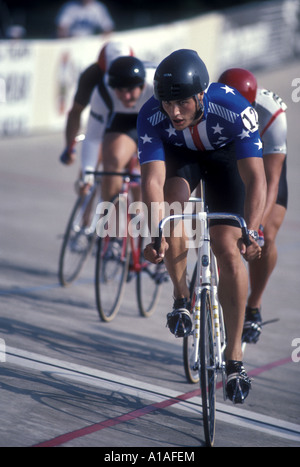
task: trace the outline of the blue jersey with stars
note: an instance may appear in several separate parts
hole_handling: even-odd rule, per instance
[[[258,130],[258,121],[256,112],[246,99],[234,89],[226,85],[218,83],[211,83],[204,94],[203,102],[204,106],[204,114],[200,122],[193,127],[189,127],[181,131],[175,130],[170,119],[159,110],[159,102],[153,97],[146,102],[139,113],[137,124],[139,144],[139,158],[141,164],[157,160],[164,161],[164,144],[185,147],[199,152],[199,158],[202,151],[213,151],[234,141],[237,160],[250,157],[262,157],[262,145]]]

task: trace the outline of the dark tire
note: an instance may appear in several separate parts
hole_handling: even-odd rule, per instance
[[[142,316],[147,318],[151,316],[154,312],[156,308],[162,288],[162,286],[164,279],[162,268],[164,266],[160,264],[158,265],[153,264],[145,260],[143,253],[144,238],[139,238],[140,244],[140,262],[141,268],[137,275],[136,287],[137,289],[137,298],[139,311]]]
[[[58,270],[59,281],[62,286],[68,286],[78,278],[91,251],[95,242],[96,236],[95,232],[89,232],[87,226],[87,219],[91,220],[89,214],[94,213],[96,208],[97,198],[96,193],[96,189],[92,189],[87,195],[81,196],[77,199],[70,216],[64,236],[59,258],[59,272]]]
[[[217,373],[215,365],[213,329],[212,310],[210,294],[208,289],[204,288],[201,293],[201,304],[200,327],[200,383],[203,412],[203,423],[206,442],[207,446],[213,446],[215,434],[215,422],[216,400],[216,385]]]
[[[97,309],[101,320],[105,322],[109,322],[113,320],[117,314],[120,308],[125,288],[129,264],[129,258],[128,237],[123,235],[117,227],[114,236],[99,237],[96,258],[95,283],[95,289]],[[112,218],[119,209],[127,215],[127,201],[123,197],[116,196],[111,203],[110,211],[106,212],[105,217],[108,224]]]

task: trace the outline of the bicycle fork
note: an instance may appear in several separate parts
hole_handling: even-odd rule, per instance
[[[201,294],[204,287],[211,288],[211,277],[209,265],[210,265],[210,255],[209,240],[206,235],[203,240],[203,244],[198,250],[197,273],[197,279],[195,288],[194,319],[194,353],[193,370],[195,371],[199,369],[200,362],[199,361],[200,330],[200,323],[201,301]]]
[[[212,311],[212,316],[214,339],[214,368],[217,372],[221,372],[223,381],[223,388],[225,388],[225,361],[223,357],[226,343],[225,340],[225,330],[222,311],[219,309],[220,305],[218,299],[218,271],[216,259],[210,248],[210,240],[208,234],[204,238],[203,244],[199,250],[198,254],[197,271],[197,282],[195,288],[194,319],[194,351],[193,370],[195,371],[199,369],[200,362],[199,361],[200,329],[201,295],[203,288],[208,288],[210,292]],[[227,398],[225,389],[224,390],[224,401]]]

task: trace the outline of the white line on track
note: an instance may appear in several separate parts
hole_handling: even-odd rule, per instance
[[[150,384],[80,365],[44,356],[34,353],[10,347],[6,347],[6,364],[10,364],[45,373],[50,373],[64,379],[75,381],[79,383],[103,388],[108,390],[121,392],[155,402],[160,402],[167,399],[178,398],[180,395],[173,390]],[[217,420],[243,427],[248,428],[300,443],[300,425],[288,422],[271,417],[224,404],[217,403]],[[178,401],[178,407],[186,411],[197,413],[201,412],[201,397],[192,397],[187,401]]]

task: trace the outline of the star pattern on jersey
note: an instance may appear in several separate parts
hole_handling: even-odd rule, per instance
[[[263,145],[261,140],[259,139],[257,143],[253,143],[258,146],[258,150],[262,149]]]
[[[141,140],[142,138],[143,144],[149,143],[152,143],[152,139],[153,137],[148,136],[146,132],[144,136],[140,136]]]
[[[169,137],[169,139],[172,135],[177,136],[177,134],[175,129],[170,123],[169,128],[168,128],[164,130],[168,133]]]
[[[225,129],[219,125],[219,123],[217,123],[217,125],[215,127],[211,127],[214,131],[214,133],[213,134],[219,133],[217,134],[222,134],[222,130]]]
[[[230,86],[225,85],[224,87],[221,87],[221,89],[224,89],[226,93],[226,94],[231,93],[234,95],[235,95],[234,89],[229,87]]]
[[[156,160],[165,160],[164,143],[189,149],[195,151],[207,151],[218,150],[234,141],[237,160],[252,157],[262,157],[262,150],[263,146],[257,129],[246,127],[241,115],[247,108],[244,99],[235,89],[224,84],[213,83],[208,91],[204,102],[206,111],[205,116],[196,127],[193,134],[189,127],[182,130],[175,129],[171,120],[166,118],[158,118],[157,112],[153,114],[154,104],[150,100],[149,108],[145,107],[139,123],[139,152],[141,163]]]
[[[243,139],[247,137],[249,138],[250,136],[249,131],[244,129],[241,131],[243,132],[238,135],[237,135],[240,139],[244,140]]]
[[[215,144],[222,145],[224,145],[225,141],[229,139],[226,137],[224,137],[220,136],[216,142]]]

